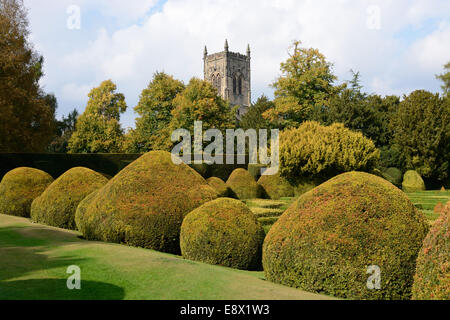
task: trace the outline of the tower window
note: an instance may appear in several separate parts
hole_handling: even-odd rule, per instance
[[[236,94],[237,83],[236,82],[236,77],[233,77],[233,94]]]
[[[242,93],[242,77],[243,76],[239,77],[238,83],[238,87],[239,95],[243,94]]]

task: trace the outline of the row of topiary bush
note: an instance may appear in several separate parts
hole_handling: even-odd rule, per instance
[[[171,253],[181,253],[185,258],[242,269],[259,269],[263,265],[267,280],[311,291],[353,299],[410,299],[417,256],[428,230],[423,214],[414,207],[403,192],[384,179],[365,173],[353,172],[340,175],[303,194],[277,221],[264,239],[264,232],[256,217],[245,204],[238,200],[220,197],[231,191],[242,198],[255,196],[259,186],[248,171],[238,168],[226,182],[215,179],[206,180],[188,166],[173,164],[170,153],[159,151],[147,153],[129,165],[108,182],[102,176],[84,168],[74,168],[52,183],[52,178],[39,170],[27,168],[16,169],[6,175],[0,185],[0,211],[4,213],[26,216],[30,207],[33,220],[65,227],[77,226],[86,239],[109,241],[148,248]],[[418,260],[414,297],[422,299],[449,295],[445,286],[448,269],[448,218],[441,218],[427,237]],[[381,289],[367,289],[367,269],[368,265],[378,265],[381,271]],[[245,180],[253,189],[252,194],[241,188]],[[21,206],[16,206],[17,200],[16,191],[21,197]]]

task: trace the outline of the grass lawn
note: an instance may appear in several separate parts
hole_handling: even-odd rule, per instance
[[[249,272],[185,260],[180,257],[150,250],[109,243],[85,241],[79,238],[79,233],[32,223],[27,219],[3,215],[0,215],[0,299],[195,299],[262,299],[330,299],[330,297],[310,293],[265,281],[263,272]],[[66,281],[69,276],[66,272],[69,265],[78,265],[81,269],[81,290],[67,290]]]
[[[450,191],[446,190],[447,191],[426,191],[410,193],[406,194],[417,208],[424,212],[428,220],[432,222],[438,218],[438,214],[434,213],[433,210],[437,203],[440,202],[445,205],[450,199]]]

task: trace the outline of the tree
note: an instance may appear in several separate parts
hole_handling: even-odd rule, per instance
[[[444,92],[445,95],[449,95],[450,89],[450,61],[445,65],[444,66],[444,70],[446,70],[446,72],[442,74],[438,75],[435,77],[443,82],[443,84],[441,87]]]
[[[359,78],[359,72],[354,73],[351,69],[352,75],[352,80],[348,81],[342,88],[330,97],[327,106],[321,106],[314,109],[312,119],[320,122],[326,125],[330,125],[334,123],[342,123],[345,127],[355,131],[359,131],[372,140],[378,148],[389,144],[390,137],[389,124],[390,114],[395,108],[399,101],[398,97],[389,97],[383,98],[377,95],[368,95],[362,91]]]
[[[154,74],[153,79],[149,84],[147,88],[142,91],[138,105],[133,109],[138,113],[140,117],[136,119],[136,129],[132,130],[127,134],[126,149],[129,152],[134,152],[138,153],[161,149],[167,144],[167,140],[171,138],[168,135],[168,127],[172,117],[171,113],[174,108],[173,101],[177,94],[181,93],[185,87],[182,82],[173,78],[173,77],[162,72],[158,72]]]
[[[44,150],[53,135],[54,129],[54,107],[56,101],[50,95],[46,95],[39,86],[39,80],[43,75],[42,68],[44,60],[34,49],[28,40],[29,36],[28,21],[22,0],[0,0],[0,137],[0,152],[36,152]]]
[[[316,49],[300,47],[301,43],[298,41],[293,42],[293,49],[286,62],[281,63],[281,70],[282,74],[272,85],[275,90],[275,108],[269,110],[264,113],[264,117],[272,122],[277,123],[282,127],[298,126],[307,119],[314,108],[326,105],[329,97],[336,89],[332,85],[336,78],[332,73],[331,69],[332,65],[326,61],[325,56]]]
[[[183,92],[177,95],[173,101],[174,107],[172,114],[172,118],[169,126],[171,130],[182,128],[189,130],[193,132],[194,121],[202,121],[204,129],[216,128],[220,130],[225,129],[234,128],[236,124],[236,113],[237,107],[231,108],[228,102],[223,99],[217,94],[217,90],[209,82],[196,78],[192,78]]]
[[[48,148],[48,152],[59,153],[66,153],[68,150],[68,144],[71,137],[75,129],[78,116],[78,112],[75,108],[73,111],[68,114],[67,119],[64,115],[61,121],[57,121],[55,135]]]
[[[440,98],[439,94],[435,94],[422,90],[416,90],[408,96],[404,96],[404,100],[400,104],[396,113],[394,113],[391,125],[394,133],[394,146],[401,154],[404,159],[404,163],[405,169],[412,169],[417,171],[422,177],[434,180],[444,181],[448,176],[448,172],[450,159],[450,100],[448,97]]]
[[[263,113],[275,107],[274,103],[268,99],[265,95],[263,95],[257,99],[256,103],[252,105],[249,109],[246,114],[243,115],[240,121],[240,127],[246,130],[249,129],[268,129],[272,127],[272,123],[263,117]]]
[[[91,90],[89,94],[89,99],[85,111],[78,119],[75,127],[75,131],[70,138],[68,148],[70,153],[114,153],[121,152],[123,147],[123,131],[120,125],[120,114],[126,111],[127,106],[124,95],[116,92],[117,86],[110,80],[106,80],[100,84],[100,86]]]

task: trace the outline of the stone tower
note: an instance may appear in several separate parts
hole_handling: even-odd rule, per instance
[[[246,113],[251,103],[251,92],[250,45],[247,46],[247,54],[245,55],[239,53],[229,52],[227,39],[225,42],[224,51],[208,55],[206,45],[204,51],[204,80],[209,81],[218,90],[219,94],[233,106],[240,105],[237,116],[239,117]]]

